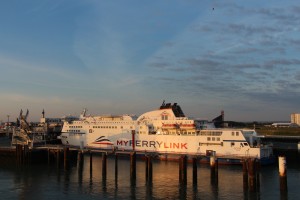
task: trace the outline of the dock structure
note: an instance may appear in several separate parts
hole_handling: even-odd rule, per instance
[[[106,150],[85,149],[69,147],[61,145],[47,145],[31,148],[27,145],[15,145],[17,146],[0,147],[0,165],[7,163],[14,163],[18,167],[31,164],[44,162],[50,164],[56,164],[59,169],[62,165],[67,172],[71,161],[75,159],[77,163],[78,170],[80,178],[83,168],[84,156],[89,155],[90,169],[90,174],[92,177],[93,165],[93,154],[100,154],[102,157],[102,178],[103,182],[106,182],[107,176],[107,157],[111,156],[115,157],[115,183],[117,188],[118,176],[118,160],[119,156],[127,156],[130,161],[130,181],[132,185],[136,185],[136,174],[137,170],[136,161],[136,157],[142,157],[145,161],[145,184],[151,187],[153,178],[154,171],[152,161],[158,156],[155,153],[130,151]],[[258,192],[260,187],[259,172],[260,166],[257,158],[246,158],[241,161],[243,176],[243,187],[245,191]],[[192,170],[193,186],[197,186],[198,174],[197,175],[198,166],[201,162],[201,159],[206,159],[202,156],[196,155],[175,154],[178,156],[178,177],[179,183],[182,187],[186,187],[187,183],[187,166],[189,162],[192,163]],[[209,159],[211,174],[211,184],[217,187],[219,176],[218,171],[219,159],[213,151]],[[280,189],[282,193],[287,192],[286,163],[285,157],[279,157]],[[187,159],[189,155],[190,160]]]

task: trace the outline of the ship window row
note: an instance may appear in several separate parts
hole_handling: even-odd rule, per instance
[[[69,128],[82,128],[82,126],[69,126]]]
[[[232,136],[239,136],[239,132],[232,132]]]
[[[116,129],[119,127],[115,126],[93,126],[93,128],[97,128],[106,129]],[[120,126],[121,129],[123,129],[123,126]],[[132,126],[130,126],[130,129],[132,129]]]
[[[69,129],[71,130],[67,130],[67,132],[80,132],[80,130],[73,130]]]
[[[117,126],[93,126],[93,128],[97,128],[108,129],[117,129]]]
[[[136,131],[137,134],[146,134],[146,132],[144,131]]]
[[[109,121],[99,121],[95,123],[99,124],[97,123],[101,124],[99,123],[104,124],[102,123],[108,124],[106,123],[115,124],[121,124],[119,123],[126,124],[132,124],[132,122],[126,122],[122,121],[118,122],[118,121],[113,122]],[[94,123],[96,122],[91,122]]]
[[[207,137],[207,141],[220,141],[220,137]]]
[[[221,136],[222,134],[222,132],[220,131],[202,131],[201,130],[200,135],[207,136]]]

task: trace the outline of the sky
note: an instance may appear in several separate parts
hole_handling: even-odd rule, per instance
[[[211,120],[220,114],[223,109],[225,113],[225,120],[242,121],[290,121],[290,113],[299,113],[300,91],[300,3],[295,0],[246,1],[230,0],[109,0],[29,0],[23,1],[12,0],[0,2],[0,121],[15,120],[21,109],[29,111],[29,120],[38,121],[44,108],[47,117],[61,117],[65,115],[78,115],[85,107],[91,115],[104,114],[134,114],[139,115],[159,107],[163,101],[179,104],[187,117]]]

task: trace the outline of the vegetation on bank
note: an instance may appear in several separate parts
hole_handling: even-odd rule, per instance
[[[261,135],[272,135],[291,136],[300,136],[300,127],[277,127],[271,126],[272,123],[253,122],[238,122],[228,121],[230,122],[225,122],[225,123],[228,127],[243,128],[255,129],[258,134]]]

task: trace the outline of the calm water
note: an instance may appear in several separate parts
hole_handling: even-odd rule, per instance
[[[107,166],[107,177],[106,181],[102,181],[102,160],[101,156],[93,155],[93,169],[91,174],[90,169],[89,155],[85,155],[82,171],[75,163],[68,170],[64,170],[63,166],[58,167],[55,163],[50,165],[45,164],[17,167],[8,165],[0,167],[0,195],[1,199],[52,199],[72,199],[76,200],[81,199],[273,199],[299,199],[300,191],[299,183],[300,181],[300,158],[298,152],[287,158],[288,176],[288,194],[281,195],[279,188],[279,181],[277,165],[262,167],[260,173],[260,190],[257,192],[250,192],[243,189],[242,166],[219,166],[219,180],[217,184],[211,182],[210,169],[208,165],[198,165],[198,185],[193,188],[192,177],[192,165],[188,163],[188,182],[186,187],[180,187],[178,179],[178,162],[153,161],[153,182],[150,186],[145,183],[145,164],[143,160],[137,160],[137,176],[135,185],[131,185],[130,180],[130,165],[129,158],[119,158],[118,163],[119,169],[118,180],[115,181],[114,165],[115,161],[113,157],[108,159]]]

